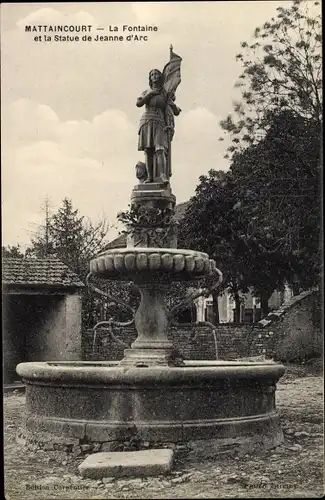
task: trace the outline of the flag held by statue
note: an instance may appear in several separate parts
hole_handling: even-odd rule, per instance
[[[171,45],[170,50],[170,60],[165,66],[163,70],[164,80],[164,87],[167,92],[170,95],[174,94],[177,88],[181,81],[181,75],[180,71],[182,58],[178,55],[173,52],[173,49]]]

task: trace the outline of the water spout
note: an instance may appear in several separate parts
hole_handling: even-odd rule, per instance
[[[93,330],[94,334],[93,336],[92,351],[92,357],[93,359],[96,343],[97,334],[97,330],[95,327]]]
[[[212,331],[214,339],[215,353],[215,359],[218,360],[218,347],[217,342],[216,329],[213,329]]]

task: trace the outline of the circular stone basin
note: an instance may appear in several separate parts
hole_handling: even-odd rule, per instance
[[[213,274],[216,268],[215,260],[209,259],[208,254],[191,250],[166,248],[151,248],[131,247],[107,250],[90,261],[90,270],[93,275],[104,278],[117,279],[130,279],[131,274],[141,274],[141,275],[157,273],[168,275],[172,275],[174,280],[195,280]]]
[[[70,439],[77,438],[86,442],[107,443],[122,442],[134,435],[141,441],[165,443],[183,443],[201,440],[217,440],[242,436],[261,441],[269,446],[277,446],[283,438],[275,405],[275,395],[276,383],[285,371],[284,366],[271,362],[186,361],[184,367],[167,367],[163,366],[134,368],[123,367],[113,362],[48,362],[22,363],[17,366],[17,372],[26,385],[27,430],[34,433],[45,432]]]

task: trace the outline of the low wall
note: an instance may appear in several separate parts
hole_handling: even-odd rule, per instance
[[[251,330],[251,325],[242,325],[227,324],[216,326],[215,335],[211,329],[207,327],[199,327],[193,328],[183,327],[171,328],[169,336],[175,346],[181,353],[185,359],[196,359],[205,360],[224,359],[229,360],[248,355],[248,348],[247,337]],[[123,356],[124,347],[112,339],[107,330],[98,328],[94,344],[94,330],[88,330],[83,333],[83,360],[120,360]],[[114,329],[116,337],[129,346],[136,338],[136,333],[134,328]]]
[[[320,295],[317,290],[312,290],[300,294],[291,298],[291,300],[284,304],[278,309],[272,312],[264,319],[257,323],[256,335],[252,330],[250,348],[250,352],[256,354],[264,354],[277,360],[290,362],[295,361],[300,362],[312,358],[320,357],[322,354],[322,341]]]
[[[294,297],[288,302],[259,322],[253,325],[228,323],[216,325],[215,334],[207,326],[192,328],[184,326],[170,328],[169,336],[175,346],[181,353],[185,359],[210,360],[218,359],[229,360],[246,357],[263,356],[283,361],[301,360],[310,357],[318,357],[322,351],[319,310],[319,294],[314,291],[303,293]],[[124,346],[112,339],[107,329],[98,329],[94,343],[94,330],[87,330],[83,332],[83,359],[91,361],[100,360],[120,360],[123,356]],[[136,337],[135,328],[114,329],[115,336],[129,347]]]

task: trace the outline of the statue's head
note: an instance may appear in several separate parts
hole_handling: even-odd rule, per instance
[[[159,85],[163,85],[164,81],[164,77],[162,73],[157,69],[152,69],[149,73],[149,85],[152,89],[153,84]]]

